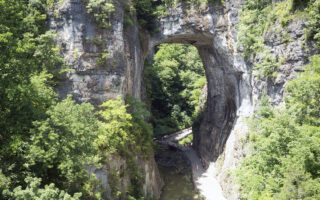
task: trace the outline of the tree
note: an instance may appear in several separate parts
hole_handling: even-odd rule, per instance
[[[63,60],[60,56],[60,51],[59,47],[55,45],[55,34],[50,31],[46,31],[46,14],[47,2],[44,0],[30,0],[25,1],[19,0],[0,0],[0,91],[0,159],[2,172],[6,177],[10,177],[11,181],[10,187],[23,183],[28,171],[22,166],[26,163],[25,154],[30,141],[30,130],[33,126],[32,122],[46,117],[46,110],[57,101],[57,97],[52,88],[55,85],[54,80],[61,68]]]
[[[8,190],[4,191],[5,196],[10,200],[33,200],[37,199],[46,200],[51,200],[53,199],[58,200],[80,200],[81,194],[82,193],[77,193],[72,196],[62,190],[60,190],[54,186],[54,184],[47,185],[46,184],[44,188],[40,188],[41,186],[41,179],[39,178],[33,178],[29,177],[25,179],[25,181],[27,183],[27,187],[23,190],[21,186],[15,188],[12,192]]]
[[[198,111],[196,108],[198,107],[201,91],[206,81],[204,74],[204,71],[201,59],[195,47],[186,45],[176,44],[163,44],[158,47],[158,50],[154,56],[154,62],[152,65],[148,64],[146,66],[146,72],[147,92],[151,102],[152,122],[155,128],[155,134],[163,134],[173,132],[179,129],[182,129],[192,124],[192,118],[196,116]]]
[[[290,81],[287,86],[286,106],[278,109],[272,109],[265,95],[262,97],[259,109],[256,116],[251,120],[251,133],[249,137],[250,154],[244,158],[240,166],[236,171],[237,177],[240,184],[241,194],[241,198],[246,199],[261,199],[265,198],[270,199],[320,199],[320,165],[319,161],[320,157],[320,132],[319,115],[320,101],[319,78],[320,68],[319,55],[310,58],[311,63],[305,67],[305,71],[300,74],[297,79]]]
[[[103,109],[98,112],[98,116],[102,119],[99,123],[99,134],[98,138],[97,143],[100,149],[107,150],[108,153],[113,153],[117,151],[121,151],[122,149],[126,148],[127,143],[132,142],[130,135],[130,129],[132,126],[132,122],[131,124],[132,117],[127,111],[127,106],[123,104],[123,100],[119,97],[115,100],[109,100],[105,102],[100,106]]]
[[[88,103],[76,104],[69,95],[65,100],[50,107],[47,112],[48,117],[44,120],[34,122],[34,127],[31,131],[31,142],[28,153],[26,157],[29,161],[27,164],[34,176],[41,177],[45,184],[54,183],[60,188],[65,188],[68,192],[72,193],[80,190],[85,195],[90,191],[85,191],[85,187],[81,189],[81,185],[89,180],[85,166],[90,165],[97,165],[100,159],[98,156],[98,150],[94,143],[98,135],[98,124],[94,114],[94,107]]]

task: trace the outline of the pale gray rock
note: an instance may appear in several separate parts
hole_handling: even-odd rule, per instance
[[[200,156],[208,163],[218,160],[218,176],[223,190],[227,199],[240,199],[234,179],[229,172],[237,166],[245,154],[245,147],[240,140],[249,132],[245,120],[254,114],[259,100],[263,93],[267,94],[274,106],[283,104],[284,87],[288,81],[296,77],[296,73],[303,70],[302,66],[308,62],[308,57],[316,53],[310,44],[305,44],[303,33],[305,22],[303,18],[289,23],[287,30],[278,31],[279,25],[272,26],[264,35],[265,48],[268,53],[279,61],[276,77],[258,77],[259,71],[251,72],[252,68],[261,61],[262,57],[258,55],[250,60],[245,60],[242,56],[243,47],[237,44],[237,25],[240,19],[240,11],[245,0],[225,0],[224,5],[216,4],[210,4],[199,9],[188,8],[182,3],[169,10],[169,15],[161,18],[158,23],[159,33],[152,36],[145,32],[139,32],[136,18],[133,26],[124,29],[123,23],[124,9],[122,4],[116,1],[116,11],[110,17],[111,28],[101,29],[96,26],[91,15],[86,14],[86,9],[81,0],[65,0],[64,4],[56,8],[61,13],[59,17],[51,16],[49,24],[50,28],[58,33],[58,43],[61,47],[68,66],[73,70],[66,73],[66,77],[57,89],[62,98],[70,93],[78,102],[90,102],[97,106],[107,99],[130,94],[139,99],[144,99],[143,71],[144,61],[152,52],[155,46],[164,43],[180,43],[194,45],[198,50],[203,62],[207,79],[207,98],[202,120],[198,128],[194,133],[194,147]],[[159,197],[162,184],[158,171],[153,159],[151,158],[147,161],[139,160],[139,165],[145,172],[146,181],[143,189],[144,193]],[[105,50],[110,54],[103,65],[99,65],[97,60]],[[104,172],[97,172],[98,176],[108,179]]]

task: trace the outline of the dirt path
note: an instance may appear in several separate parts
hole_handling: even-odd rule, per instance
[[[191,162],[192,166],[193,181],[196,187],[204,197],[208,200],[225,200],[220,185],[216,179],[216,170],[213,163],[211,164],[210,165],[208,169],[204,169],[202,166],[200,159],[196,153],[191,147],[189,150],[185,151],[185,152],[187,156]],[[197,165],[197,169],[196,170],[195,165]]]

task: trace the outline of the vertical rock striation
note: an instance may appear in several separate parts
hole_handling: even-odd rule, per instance
[[[302,38],[303,36],[304,20],[297,20],[290,23],[287,31],[292,40],[284,42],[283,35],[279,34],[274,28],[264,35],[266,48],[270,49],[270,54],[274,56],[281,56],[283,60],[279,67],[276,78],[257,78],[257,72],[249,72],[261,59],[257,56],[251,60],[246,60],[241,56],[243,48],[237,45],[237,31],[236,26],[240,19],[239,13],[244,2],[243,0],[225,0],[224,5],[217,3],[198,8],[193,8],[181,3],[168,11],[168,15],[161,18],[159,22],[159,33],[151,37],[147,34],[139,32],[136,19],[134,19],[134,26],[124,28],[124,5],[119,1],[115,1],[115,11],[110,16],[109,20],[111,27],[102,29],[97,27],[92,16],[86,13],[86,7],[81,0],[65,0],[63,4],[55,6],[55,12],[51,15],[49,27],[58,33],[58,42],[62,48],[66,63],[72,71],[67,72],[66,77],[57,89],[62,97],[71,93],[79,102],[90,102],[97,105],[106,100],[121,95],[131,94],[140,100],[143,96],[143,85],[142,76],[144,60],[156,45],[163,43],[177,43],[190,44],[197,47],[203,62],[207,79],[207,101],[202,120],[194,136],[194,145],[199,155],[207,162],[219,160],[219,177],[224,191],[228,199],[237,199],[238,196],[234,182],[228,171],[234,168],[243,156],[243,147],[239,141],[247,132],[246,118],[254,113],[257,101],[263,92],[267,93],[273,103],[277,105],[283,103],[283,94],[286,81],[295,77],[295,73],[307,62],[307,58],[315,52],[307,52],[303,46]],[[162,183],[153,159],[144,160],[138,159],[139,168],[144,170],[145,178],[144,193],[159,197]],[[107,59],[101,62],[102,55]]]
[[[99,28],[94,20],[93,15],[87,14],[86,2],[79,0],[64,0],[54,6],[54,12],[50,13],[49,28],[57,33],[57,42],[60,46],[67,66],[71,70],[67,72],[65,77],[56,89],[62,98],[71,93],[78,102],[89,102],[97,106],[106,100],[120,96],[124,97],[126,94],[130,94],[136,98],[141,99],[141,78],[143,67],[143,52],[139,40],[139,33],[136,19],[134,19],[135,25],[124,29],[123,19],[124,17],[124,2],[120,1],[114,1],[115,5],[115,11],[109,15],[108,28]],[[163,184],[161,179],[155,162],[153,156],[142,159],[137,154],[136,163],[137,167],[144,177],[144,181],[142,190],[144,194],[145,198],[159,198]],[[98,178],[102,181],[105,189],[104,198],[111,198],[111,193],[109,175],[112,170],[118,171],[127,167],[125,158],[114,155],[112,155],[107,165],[100,169],[93,169],[89,168],[89,172],[95,173]],[[118,184],[121,191],[125,194],[129,188],[130,177],[123,177]]]

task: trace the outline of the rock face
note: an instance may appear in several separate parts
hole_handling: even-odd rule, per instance
[[[81,102],[90,102],[97,105],[104,101],[115,97],[119,95],[132,94],[135,98],[140,98],[141,94],[141,73],[143,65],[141,48],[139,41],[139,35],[137,26],[128,27],[125,31],[123,24],[124,11],[123,4],[119,1],[115,1],[115,11],[110,15],[108,28],[99,28],[96,24],[92,15],[87,14],[87,9],[85,3],[81,0],[64,0],[61,5],[56,5],[55,12],[51,14],[51,18],[49,24],[49,28],[57,32],[59,36],[57,40],[61,47],[67,66],[74,71],[66,72],[67,79],[61,83],[58,89],[59,93],[62,97],[68,94],[72,94],[74,98]]]
[[[90,102],[97,105],[108,99],[129,94],[139,99],[143,97],[143,92],[142,76],[144,60],[156,45],[163,43],[181,43],[194,45],[198,50],[203,62],[207,79],[207,102],[199,129],[194,136],[194,145],[198,153],[207,163],[218,160],[219,176],[225,194],[228,199],[239,199],[233,179],[227,171],[232,170],[243,156],[243,148],[239,140],[248,132],[245,119],[254,113],[257,101],[261,96],[263,92],[267,93],[274,105],[282,104],[283,100],[283,90],[287,80],[294,78],[296,72],[306,63],[308,57],[314,52],[306,52],[301,41],[304,24],[304,20],[294,21],[289,24],[287,33],[292,40],[284,41],[284,36],[275,31],[276,27],[264,35],[267,49],[271,55],[283,58],[275,78],[258,78],[258,72],[250,73],[250,69],[262,59],[257,57],[251,60],[245,60],[242,56],[242,47],[237,45],[237,35],[236,26],[239,21],[239,12],[245,0],[225,0],[224,5],[218,4],[211,4],[196,9],[190,8],[183,4],[179,4],[174,8],[169,10],[168,16],[162,18],[159,23],[159,33],[151,37],[146,34],[139,34],[136,18],[133,26],[124,28],[124,5],[114,0],[116,9],[109,19],[111,26],[104,29],[98,28],[94,22],[93,16],[87,14],[85,4],[79,0],[65,0],[63,4],[55,6],[59,13],[52,14],[49,26],[58,33],[58,42],[61,46],[68,65],[73,71],[68,72],[65,79],[58,88],[60,95],[72,94],[80,102]],[[139,160],[139,166],[145,170],[145,178],[144,193],[159,197],[162,183],[152,157],[148,161]],[[107,57],[101,62],[101,56]]]
[[[142,48],[140,47],[138,27],[135,20],[135,25],[124,29],[123,21],[124,15],[124,5],[122,1],[115,1],[115,11],[110,15],[108,28],[99,28],[95,22],[93,16],[88,14],[85,2],[80,0],[64,0],[63,3],[57,3],[50,17],[49,28],[57,33],[57,42],[60,46],[68,68],[73,69],[66,73],[66,78],[60,84],[57,90],[62,99],[68,94],[72,94],[74,99],[80,102],[89,102],[97,106],[106,100],[129,94],[139,99],[141,98],[141,77],[144,59],[142,55]],[[136,164],[139,170],[144,175],[143,191],[145,198],[159,198],[163,184],[159,174],[157,166],[154,160],[153,156],[143,159],[137,155]],[[119,170],[127,166],[125,159],[115,155],[112,156],[107,165],[100,169],[93,169],[89,168],[89,172],[94,173],[102,181],[105,190],[104,197],[109,199],[111,196],[110,172]],[[117,184],[121,192],[125,193],[129,188],[130,176],[121,178]]]
[[[206,74],[208,91],[207,104],[199,131],[195,136],[195,146],[200,155],[207,160],[215,160],[223,150],[224,145],[232,128],[234,120],[236,116],[236,111],[241,102],[239,95],[239,88],[241,77],[244,72],[245,68],[242,63],[236,63],[233,46],[232,35],[228,21],[228,17],[223,6],[218,4],[212,5],[198,10],[192,9],[187,13],[188,8],[184,4],[180,4],[175,8],[170,10],[168,16],[161,19],[160,34],[152,38],[151,47],[160,43],[181,43],[194,45],[198,50],[203,62]]]
[[[235,50],[236,54],[234,54],[236,60],[246,66],[243,70],[241,77],[239,88],[240,100],[241,104],[237,108],[237,115],[227,141],[223,152],[216,163],[218,170],[218,177],[227,199],[240,199],[235,181],[235,177],[230,174],[230,170],[234,169],[241,160],[245,154],[245,144],[241,141],[249,131],[248,130],[246,119],[251,116],[256,111],[258,102],[263,94],[267,94],[274,107],[276,107],[284,103],[283,94],[284,96],[284,89],[288,80],[295,78],[297,72],[301,71],[301,67],[308,63],[308,58],[316,53],[311,44],[305,44],[303,30],[305,26],[305,19],[296,19],[289,23],[287,30],[278,31],[281,25],[276,23],[264,36],[265,44],[264,48],[269,55],[280,60],[278,69],[276,69],[276,77],[262,77],[258,74],[262,73],[255,70],[250,75],[249,71],[263,59],[259,55],[251,59],[244,62],[240,55],[242,50],[241,45]],[[244,1],[237,1],[227,0],[225,4],[233,38],[233,41],[236,42],[237,38],[236,24],[240,21],[239,12]],[[288,41],[286,38],[290,38]]]

